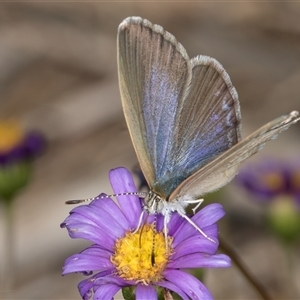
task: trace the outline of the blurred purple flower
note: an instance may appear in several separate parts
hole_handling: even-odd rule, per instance
[[[43,151],[45,147],[45,139],[39,134],[35,132],[24,133],[21,127],[13,121],[7,120],[0,120],[0,200],[5,202],[8,206],[12,202],[17,192],[18,192],[27,185],[31,177],[32,159]]]
[[[11,121],[6,121],[2,120],[0,123],[0,166],[4,166],[22,161],[26,161],[32,159],[44,149],[45,145],[45,139],[39,133],[35,132],[23,133],[21,128],[15,123]]]
[[[267,202],[273,200],[275,197],[285,195],[292,196],[295,200],[300,209],[300,161],[294,161],[286,162],[269,159],[262,163],[254,165],[250,165],[246,168],[242,169],[236,178],[237,182],[250,193],[256,196],[256,199]]]
[[[143,200],[135,196],[117,196],[119,207],[111,198],[95,200],[88,205],[84,205],[74,208],[65,221],[61,224],[62,228],[66,227],[71,238],[82,238],[95,243],[78,254],[73,255],[66,260],[63,269],[63,275],[74,272],[80,272],[91,277],[80,282],[78,288],[83,299],[90,299],[94,292],[94,299],[112,299],[119,290],[128,287],[135,288],[135,299],[157,299],[156,287],[159,287],[174,291],[183,299],[212,299],[210,292],[198,279],[182,270],[182,268],[209,268],[228,267],[232,264],[228,256],[221,254],[216,254],[218,243],[213,243],[204,237],[185,220],[176,213],[173,214],[168,225],[168,248],[163,232],[163,216],[158,213],[156,222],[154,216],[145,216],[142,227],[135,233],[143,208]],[[218,233],[217,221],[225,215],[224,210],[220,204],[211,204],[199,211],[192,219],[204,232],[217,241]],[[110,181],[115,193],[120,193],[126,191],[136,191],[132,176],[126,168],[119,168],[110,171]],[[93,276],[93,271],[98,271]]]

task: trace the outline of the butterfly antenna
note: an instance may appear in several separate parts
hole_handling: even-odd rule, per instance
[[[90,198],[82,199],[69,200],[64,203],[69,204],[77,204],[89,202],[96,200],[97,200],[114,197],[123,196],[139,196],[144,197],[148,194],[144,192],[123,192],[125,193],[121,193],[115,194],[98,196]]]

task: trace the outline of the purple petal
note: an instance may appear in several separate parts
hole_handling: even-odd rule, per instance
[[[186,240],[188,242],[189,239],[199,239],[204,241],[204,239],[209,242],[213,245],[218,245],[218,228],[217,224],[214,224],[209,226],[202,230],[207,234],[207,236],[214,239],[215,243],[211,241],[203,235],[195,228],[192,225],[187,227],[184,226],[181,230],[179,230],[177,234],[174,236],[173,247],[177,249],[180,245],[184,245]],[[205,252],[204,250],[200,252]]]
[[[116,204],[109,198],[102,201],[96,200],[88,205],[83,205],[75,208],[71,211],[69,217],[61,225],[61,227],[67,227],[69,234],[72,238],[83,238],[94,242],[102,246],[107,249],[112,249],[116,239],[124,235],[129,226],[127,220]]]
[[[208,300],[213,299],[212,296],[207,288],[197,279],[193,276],[185,272],[178,270],[166,270],[164,273],[164,277],[182,290],[192,299],[195,300]]]
[[[115,266],[111,263],[110,259],[111,253],[100,248],[94,245],[94,246],[87,248],[83,252],[79,254],[75,254],[69,257],[65,262],[63,269],[63,275],[74,272],[79,272],[96,271],[96,270],[100,271],[111,270],[115,269]]]
[[[195,215],[191,218],[200,228],[204,228],[210,225],[214,224],[222,218],[225,214],[225,212],[221,204],[217,203],[215,203],[206,206],[202,209]]]
[[[82,281],[78,284],[78,289],[81,296],[83,300],[87,300],[91,298],[92,294],[91,288],[92,289],[94,284],[93,279],[93,277],[86,279]]]
[[[90,209],[84,209],[80,211],[80,206],[76,212],[73,212],[67,221],[67,225],[77,226],[75,225],[78,224],[84,224],[93,226],[99,230],[104,232],[109,236],[115,239],[119,238],[125,234],[125,229],[122,228],[118,223],[112,222],[111,217],[107,215],[106,216],[104,211],[100,213],[98,219],[97,218],[97,213],[94,211]]]
[[[106,284],[98,287],[94,294],[94,300],[109,300],[113,298],[114,296],[121,288],[120,286],[113,284]]]
[[[149,285],[147,286],[142,284],[138,284],[136,288],[136,300],[142,300],[149,299],[154,300],[158,299],[157,297],[157,293],[153,286]]]
[[[78,284],[78,289],[81,296],[83,300],[87,300],[91,298],[92,294],[92,290],[90,289],[94,288],[95,284],[95,280],[99,277],[105,276],[107,273],[107,271],[99,273],[98,273],[91,277],[82,281]]]
[[[90,207],[94,207],[97,212],[99,215],[99,211],[103,212],[103,214],[108,215],[111,219],[111,223],[115,224],[119,224],[124,230],[128,230],[129,226],[129,224],[126,217],[119,207],[112,199],[108,198],[106,199],[102,199],[96,200],[90,203]],[[104,194],[99,195],[100,196]]]
[[[167,289],[173,291],[179,295],[183,300],[189,300],[189,298],[179,287],[168,281],[161,281],[156,284]]]
[[[183,256],[173,261],[168,263],[168,268],[176,268],[174,269],[181,268],[224,268],[229,267],[231,266],[231,262],[230,258],[226,255],[223,254],[209,255],[201,253],[195,253],[189,255]]]
[[[168,235],[173,236],[174,232],[178,229],[181,224],[185,222],[184,218],[182,217],[177,213],[171,213],[171,218],[168,224],[167,223],[168,231]],[[156,218],[156,225],[157,231],[162,231],[164,226],[164,218],[165,218],[162,214],[158,214]],[[149,223],[153,222],[154,216],[152,215],[151,217],[151,215],[147,218],[149,219]]]
[[[170,223],[169,221],[168,228],[168,233],[170,236],[174,236],[181,225],[186,222],[184,218],[177,213],[173,213],[171,216]]]
[[[112,251],[113,248],[115,244],[115,239],[111,236],[107,234],[107,232],[100,230],[98,226],[88,224],[84,223],[81,223],[73,218],[69,223],[68,218],[66,219],[67,223],[64,223],[60,226],[67,227],[67,228],[70,238],[80,238],[85,239],[102,246],[105,249]]]
[[[102,272],[97,274],[90,278],[90,281],[92,281],[93,285],[92,285],[94,292],[94,298],[92,299],[100,299],[98,300],[107,299],[112,299],[115,294],[123,287],[127,286],[134,285],[134,282],[128,281],[125,280],[114,275],[110,274],[106,276],[105,272]],[[83,286],[79,286],[80,292],[81,294],[87,290],[91,285],[89,284],[89,280],[81,282],[81,284]]]
[[[71,256],[65,261],[65,264],[63,268],[63,275],[70,273],[77,272],[86,272],[98,270],[101,271],[110,270],[114,269],[114,267],[110,262],[109,260],[102,258],[97,258],[97,260],[88,256],[80,254],[76,254]]]
[[[105,258],[110,259],[111,253],[112,255],[111,251],[109,251],[96,244],[92,245],[82,251],[81,254],[84,254],[94,256],[101,257]]]
[[[211,225],[216,223],[220,218],[224,216],[225,213],[221,204],[212,204],[205,207],[192,217],[192,221],[196,223],[198,227],[206,233],[206,231]],[[190,224],[188,222],[184,222],[173,235],[174,237],[175,235],[174,246],[176,246],[177,245],[186,239],[196,234],[197,232],[195,228]],[[212,238],[217,238],[217,236],[209,236]]]
[[[112,274],[108,274],[107,276],[98,277],[94,282],[95,286],[99,286],[107,284],[113,284],[117,285],[121,287],[131,286],[132,285],[136,285],[136,283],[137,282],[133,281],[126,280],[116,275]]]
[[[175,252],[172,256],[172,260],[174,260],[178,259],[178,258],[189,254],[196,253],[215,254],[218,248],[219,243],[214,243],[203,236],[204,235],[199,234],[197,236],[193,236],[185,240],[179,245],[175,248]]]
[[[70,212],[72,216],[75,212],[76,213],[86,219],[89,219],[88,223],[92,224],[90,221],[97,225],[102,229],[106,230],[110,234],[115,235],[113,236],[118,237],[123,236],[129,225],[124,215],[120,209],[112,199],[108,198],[107,199],[95,200],[88,205],[82,205],[75,208]]]
[[[129,171],[125,168],[118,168],[110,171],[109,176],[110,180],[114,193],[118,194],[119,193],[133,192],[137,192],[137,190],[132,177]],[[140,200],[138,196],[127,196],[124,195],[116,197],[122,210],[126,217],[132,228],[136,228],[140,216],[142,211]]]

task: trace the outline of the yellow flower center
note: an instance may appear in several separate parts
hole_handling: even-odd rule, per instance
[[[23,133],[19,126],[14,122],[12,121],[8,121],[0,120],[0,153],[5,153],[9,151],[21,143],[23,139],[24,138]]]
[[[154,228],[153,224],[146,224],[136,232],[127,232],[124,237],[120,238],[115,245],[115,252],[111,259],[112,262],[116,267],[119,276],[127,280],[131,280],[144,283],[146,285],[153,282],[157,282],[163,278],[162,274],[168,261],[169,256],[172,254],[172,238],[168,236],[167,247],[166,246],[165,237],[163,232],[157,232]]]
[[[281,174],[275,173],[271,173],[264,175],[262,178],[263,184],[264,184],[268,187],[274,190],[278,190],[282,188],[283,188],[284,184],[283,178]]]

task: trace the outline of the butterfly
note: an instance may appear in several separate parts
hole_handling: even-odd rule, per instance
[[[151,214],[158,212],[164,214],[165,232],[172,213],[176,211],[206,237],[209,238],[191,219],[186,216],[185,209],[189,204],[200,204],[204,194],[217,190],[232,180],[238,172],[241,162],[262,149],[266,142],[277,137],[277,135],[299,120],[299,113],[295,111],[271,121],[246,138],[241,140],[241,112],[237,93],[226,71],[218,61],[208,56],[202,55],[190,59],[185,49],[174,36],[161,27],[139,17],[128,17],[120,24],[118,30],[118,69],[120,90],[124,114],[133,144],[143,174],[150,188],[150,192],[145,199],[146,210]]]
[[[196,208],[203,202],[202,196],[218,189],[227,184],[238,172],[241,162],[262,149],[266,142],[276,138],[278,134],[300,119],[297,110],[282,116],[268,123],[246,138],[241,140],[241,111],[237,93],[225,69],[216,59],[203,55],[190,59],[185,49],[174,36],[161,27],[139,17],[128,17],[119,25],[117,38],[118,50],[118,68],[120,92],[125,117],[134,148],[143,174],[151,190],[145,198],[145,212],[152,214],[160,213],[164,215],[164,232],[167,237],[167,225],[173,212],[177,212],[209,240],[214,241],[187,216],[185,210],[188,205],[196,203]],[[68,205],[107,197],[102,197],[67,201]],[[143,219],[141,215],[138,229]],[[133,194],[127,191],[124,195]]]

